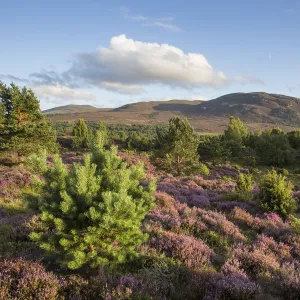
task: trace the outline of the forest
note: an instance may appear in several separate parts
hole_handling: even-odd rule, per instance
[[[300,299],[300,130],[286,132],[279,128],[253,132],[238,118],[230,117],[225,131],[221,134],[203,134],[196,132],[187,119],[177,116],[172,117],[167,125],[138,125],[108,124],[81,119],[75,122],[50,122],[41,112],[39,101],[31,89],[0,83],[0,299],[182,299],[224,300],[229,299]]]

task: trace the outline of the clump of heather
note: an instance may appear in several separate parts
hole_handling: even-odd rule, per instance
[[[231,218],[241,226],[246,226],[256,231],[258,231],[268,236],[271,236],[275,238],[279,238],[291,232],[290,226],[288,222],[284,222],[281,217],[274,213],[266,213],[260,216],[261,217],[255,216],[255,217],[246,211],[236,206],[231,213]]]
[[[247,171],[248,170],[235,167],[229,164],[224,164],[226,165],[218,166],[214,167],[211,171],[209,176],[207,177],[210,179],[221,179],[225,177],[229,178],[230,177],[237,181],[238,178],[240,173],[247,173]]]
[[[28,236],[31,231],[30,225],[35,218],[38,218],[32,214],[20,214],[11,216],[3,209],[0,218],[0,256],[8,258],[14,258],[21,257],[31,259],[37,259],[42,258],[42,252],[33,242],[29,240],[29,236]]]
[[[248,300],[253,299],[260,294],[261,290],[258,284],[243,276],[235,275],[226,275],[218,273],[212,272],[202,272],[190,275],[189,280],[187,284],[187,288],[189,291],[188,299],[217,300],[227,299],[231,299],[235,300],[244,299]]]
[[[221,200],[221,194],[235,189],[235,184],[228,182],[213,180],[207,180],[200,176],[196,176],[192,178],[184,178],[166,177],[161,180],[157,186],[157,191],[169,194],[170,195],[179,202],[188,204],[189,206],[193,206],[201,208],[208,208]]]
[[[37,263],[20,259],[13,261],[4,260],[0,261],[0,299],[48,299],[57,299],[58,292],[60,287],[59,281],[55,275],[45,271],[44,267]]]
[[[10,168],[2,166],[0,166],[0,197],[4,198],[4,200],[15,199],[19,197],[22,188],[29,185],[31,181],[32,177],[32,175],[26,170],[22,168]]]
[[[157,175],[157,171],[154,165],[152,164],[151,164],[149,156],[141,153],[134,153],[122,152],[118,152],[118,155],[130,165],[137,165],[141,163],[143,163],[145,168],[145,171],[147,175],[147,177],[153,177]]]
[[[192,237],[180,234],[170,233],[172,232],[167,232],[161,236],[154,237],[150,242],[150,246],[154,248],[158,251],[163,253],[167,256],[172,258],[177,259],[182,262],[188,267],[194,269],[200,269],[211,264],[211,258],[214,252],[202,241]]]
[[[256,239],[253,243],[249,244],[239,244],[234,247],[232,251],[232,255],[225,264],[227,270],[231,264],[233,269],[239,269],[243,271],[252,278],[257,278],[261,276],[270,276],[280,269],[281,265],[292,260],[291,247],[281,242],[277,243],[273,238],[262,235],[258,235]]]
[[[66,151],[68,152],[63,152],[62,151],[61,156],[63,163],[64,163],[68,165],[72,165],[75,162],[83,162],[83,154],[82,152],[79,156],[77,152],[71,151]]]

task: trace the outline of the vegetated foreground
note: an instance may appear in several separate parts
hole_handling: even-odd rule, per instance
[[[41,115],[37,100],[30,90],[1,85],[0,139],[1,143],[0,186],[0,299],[265,299],[300,299],[300,270],[299,167],[300,131],[286,133],[278,128],[266,131],[250,133],[240,119],[231,117],[225,131],[220,135],[197,135],[187,119],[172,117],[167,126],[105,126],[103,122],[91,125],[80,119],[73,127],[57,127],[59,134],[72,133],[71,137],[60,138],[61,144],[56,143],[54,131]]]

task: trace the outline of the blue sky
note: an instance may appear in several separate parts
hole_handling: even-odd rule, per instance
[[[89,104],[100,107],[114,107],[130,102],[174,99],[211,99],[227,93],[261,91],[290,95],[300,97],[300,31],[300,1],[281,0],[245,1],[230,0],[190,1],[108,1],[92,0],[36,1],[0,0],[0,79],[6,83],[14,81],[21,86],[26,85],[31,87],[39,97],[43,109],[72,103],[79,104]]]

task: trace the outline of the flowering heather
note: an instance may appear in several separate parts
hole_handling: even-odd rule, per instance
[[[157,188],[158,192],[166,193],[170,195],[179,202],[188,204],[190,206],[195,206],[201,208],[208,208],[212,205],[221,201],[221,194],[230,191],[234,190],[235,186],[234,184],[230,183],[219,182],[214,180],[204,180],[202,176],[197,176],[192,179],[186,178],[182,178],[180,179],[172,177],[167,177],[158,183]]]
[[[133,154],[126,152],[118,152],[118,155],[123,159],[130,165],[136,165],[142,162],[144,164],[147,177],[153,177],[157,175],[157,171],[155,167],[151,164],[149,157],[145,155],[136,153],[134,154]]]
[[[59,281],[52,273],[46,272],[40,264],[20,259],[21,260],[10,261],[4,260],[0,262],[0,299],[40,299],[42,300],[57,299],[57,296],[59,288]]]
[[[275,275],[275,282],[277,289],[281,289],[281,294],[284,298],[285,299],[299,299],[300,297],[300,263],[298,262],[290,262],[292,263],[287,262],[289,263],[284,263],[281,267],[279,272]]]
[[[150,242],[151,247],[152,247],[163,253],[165,253],[167,257],[172,257],[181,261],[188,267],[194,269],[199,269],[203,267],[211,264],[210,261],[213,251],[202,241],[189,236],[183,235],[167,232],[162,236],[153,238]]]
[[[209,176],[207,177],[210,179],[221,179],[224,177],[230,177],[236,180],[237,178],[238,180],[239,174],[240,172],[244,173],[248,173],[249,172],[245,169],[238,169],[234,167],[229,164],[224,164],[226,165],[218,166],[214,167],[211,171]]]
[[[226,236],[231,237],[236,240],[245,240],[244,236],[240,231],[238,227],[227,219],[226,216],[221,213],[215,211],[196,208],[192,208],[189,214],[192,216],[196,216],[198,220],[201,220],[210,230],[214,230],[221,234],[225,235]]]
[[[77,153],[75,152],[70,151],[72,152],[67,151],[69,152],[65,152],[61,154],[61,158],[62,158],[64,164],[70,165],[74,163],[75,162],[82,162],[83,160],[83,155],[77,155]]]
[[[278,215],[273,213],[269,214],[265,214],[260,217],[256,216],[256,218],[246,211],[238,207],[235,207],[231,214],[232,219],[240,225],[246,225],[252,229],[257,230],[265,234],[265,235],[272,236],[277,238],[283,236],[291,231],[290,227],[288,223],[283,221]]]
[[[292,260],[291,251],[291,247],[283,243],[279,243],[275,242],[273,238],[267,237],[263,235],[258,235],[255,241],[249,245],[243,244],[239,244],[234,247],[231,258],[226,262],[224,266],[225,270],[230,270],[230,264],[232,269],[244,271],[251,277],[262,276],[273,274],[280,269],[284,262],[288,262]]]
[[[20,196],[20,189],[30,184],[32,176],[28,172],[27,170],[20,168],[10,168],[2,166],[0,166],[0,198],[2,197],[5,199],[14,199]]]
[[[187,289],[189,290],[190,295],[190,299],[215,300],[229,299],[238,300],[243,299],[247,300],[254,299],[258,296],[261,290],[258,284],[254,282],[243,276],[233,275],[226,275],[218,273],[212,272],[203,272],[196,274],[192,274],[189,278]]]

